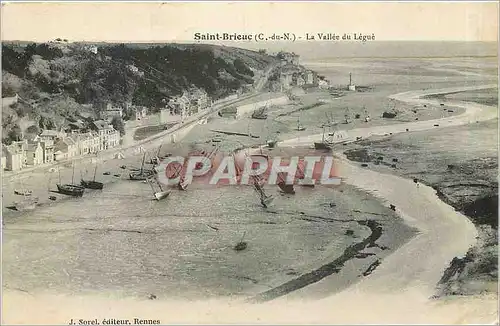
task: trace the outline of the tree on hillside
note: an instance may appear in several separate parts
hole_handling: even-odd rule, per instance
[[[45,129],[52,130],[56,128],[54,121],[49,118],[45,116],[40,116],[39,121],[39,128],[41,129]]]
[[[125,133],[125,126],[123,121],[121,117],[116,116],[112,118],[111,124],[115,130],[119,131],[121,136],[123,136]]]
[[[9,144],[13,141],[18,141],[22,139],[22,132],[21,128],[17,125],[16,125],[8,132],[8,136]]]
[[[40,132],[39,127],[35,125],[33,125],[29,126],[26,130],[26,133],[34,134],[38,134]]]
[[[242,59],[241,59],[238,58],[233,61],[234,68],[235,66],[236,71],[242,74],[250,76],[254,76],[254,75],[253,71],[249,68],[248,67]]]

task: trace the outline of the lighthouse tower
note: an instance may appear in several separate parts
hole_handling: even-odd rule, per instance
[[[352,73],[349,74],[350,79],[348,87],[349,92],[350,91],[354,91],[356,90],[356,86],[352,83]]]

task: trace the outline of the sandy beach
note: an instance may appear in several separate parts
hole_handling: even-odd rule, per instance
[[[44,206],[29,214],[6,213],[3,244],[4,274],[4,321],[11,323],[67,321],[93,312],[93,318],[107,318],[115,312],[122,319],[139,317],[161,319],[161,323],[220,323],[224,322],[287,323],[411,322],[440,323],[488,323],[496,318],[497,302],[492,296],[461,298],[449,302],[429,300],[443,272],[454,257],[463,255],[476,241],[477,231],[469,219],[439,199],[434,189],[424,185],[417,187],[412,180],[364,168],[348,161],[341,152],[342,146],[334,150],[345,185],[333,190],[315,190],[313,195],[301,189],[293,199],[277,194],[273,216],[259,209],[248,188],[218,192],[193,188],[192,195],[175,193],[169,201],[187,203],[191,211],[170,205],[152,207],[152,203],[144,203],[149,193],[146,185],[129,183],[119,165],[138,166],[139,155],[103,162],[98,170],[112,172],[105,180],[108,193],[90,195],[81,202],[66,199]],[[357,121],[345,127],[343,140],[427,130],[471,124],[498,118],[497,108],[469,102],[447,101],[444,106],[454,111],[443,113],[441,102],[424,96],[493,88],[496,84],[465,86],[443,81],[446,87],[418,90],[412,85],[398,93],[387,94],[382,85],[379,96],[388,96],[407,108],[426,105],[433,109],[419,115],[419,121],[407,117],[398,122],[377,118],[384,106],[370,108],[374,118],[369,125]],[[271,126],[246,119],[230,121],[214,117],[207,125],[198,125],[187,133],[179,146],[212,139],[214,128],[236,129],[273,130],[257,140],[235,136],[223,142],[227,151],[246,145],[262,144],[270,133],[280,139],[279,147],[308,146],[322,137],[317,121],[331,105],[326,104],[309,115],[305,113],[284,118]],[[230,254],[232,245],[245,230],[260,262],[255,257]],[[24,183],[46,197],[45,173],[27,175]],[[157,231],[156,242],[113,233],[118,228],[129,231]],[[41,298],[49,306],[66,308],[48,311],[39,305],[28,316],[20,317],[20,309]],[[276,300],[263,304],[243,305],[238,300],[256,296],[261,299]],[[351,250],[354,245],[357,253],[372,254],[333,263]],[[115,258],[103,255],[108,246],[124,246]],[[184,303],[173,299],[179,296],[185,299],[213,297],[213,301]],[[319,94],[305,94],[301,106],[316,102]],[[324,275],[309,284],[307,275],[313,271],[325,271]],[[293,130],[298,116],[307,129],[303,134]],[[277,120],[290,107],[271,110],[271,115]],[[221,266],[225,266],[233,279],[220,280]],[[167,234],[172,231],[188,230],[197,236]],[[354,317],[348,310],[353,304],[364,313]],[[220,232],[216,240],[205,224],[217,227]],[[145,299],[153,291],[162,293],[155,302]],[[234,211],[229,205],[236,200],[240,202],[241,212]],[[99,262],[112,260],[119,262],[104,269]],[[195,257],[210,257],[213,268]],[[79,166],[78,172],[91,169],[92,164]],[[97,229],[103,237],[99,241],[91,234]],[[12,192],[13,185],[4,184],[4,193]],[[34,249],[42,243],[46,246],[43,254]],[[95,283],[102,274],[108,276],[101,284]],[[63,178],[71,178],[71,169],[66,169]],[[346,236],[346,229],[354,230],[354,236]],[[169,276],[169,281],[159,277],[159,272]],[[250,228],[240,227],[246,223],[256,223]],[[175,151],[175,147],[165,146],[164,151]],[[130,195],[120,201],[115,195]],[[372,238],[378,227],[384,231]],[[469,77],[478,77],[478,73],[468,72]],[[389,208],[390,203],[397,207],[394,213]],[[96,209],[85,209],[92,202]],[[57,257],[64,251],[69,257]],[[230,301],[219,298],[232,295]],[[153,250],[160,243],[163,250]],[[134,284],[124,291],[124,284]],[[20,275],[18,270],[31,270]],[[200,214],[208,206],[208,214]],[[55,250],[64,244],[65,250]],[[239,227],[228,226],[232,222]]]

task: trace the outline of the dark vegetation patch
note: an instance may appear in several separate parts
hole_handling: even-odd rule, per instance
[[[233,93],[245,85],[253,83],[254,69],[263,70],[277,59],[268,55],[249,50],[208,45],[192,45],[170,44],[163,45],[141,44],[99,44],[98,53],[94,54],[87,49],[88,44],[70,43],[54,43],[30,44],[2,43],[2,93],[4,97],[19,95],[23,100],[11,108],[2,109],[2,123],[4,139],[10,139],[10,135],[17,135],[16,128],[21,125],[19,120],[24,117],[33,121],[35,125],[48,129],[65,127],[71,119],[76,120],[81,112],[85,112],[96,118],[108,102],[124,107],[126,103],[148,107],[153,113],[164,107],[168,99],[181,93],[192,86],[205,89],[212,98],[217,99]]]
[[[159,133],[168,129],[172,128],[177,123],[172,123],[170,124],[166,124],[151,126],[147,126],[138,128],[135,132],[134,136],[134,140],[142,140]]]

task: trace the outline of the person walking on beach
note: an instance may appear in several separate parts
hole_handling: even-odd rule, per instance
[[[413,180],[417,187],[418,189],[419,186],[419,182],[417,178],[414,178]]]

